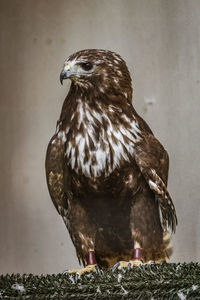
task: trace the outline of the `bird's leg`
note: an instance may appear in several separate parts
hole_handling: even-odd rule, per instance
[[[133,266],[138,266],[142,264],[143,264],[142,253],[142,249],[140,245],[137,241],[135,241],[131,259],[128,264],[128,267],[129,269],[135,267]]]
[[[137,241],[135,241],[133,250],[132,252],[132,256],[130,261],[122,261],[118,262],[113,266],[112,270],[113,272],[117,269],[119,270],[123,268],[127,268],[130,269],[132,268],[140,265],[143,264],[142,257],[142,249],[140,245]]]
[[[79,277],[85,273],[92,272],[98,272],[96,273],[101,274],[101,271],[98,265],[97,264],[95,256],[95,252],[94,249],[89,249],[88,253],[87,262],[87,266],[81,269],[68,270],[68,271],[64,273],[73,274],[75,273],[78,274],[78,278]]]
[[[101,271],[96,261],[94,247],[94,243],[95,239],[93,235],[88,232],[87,233],[79,232],[79,237],[81,245],[82,250],[84,254],[84,258],[83,263],[84,261],[85,267],[81,269],[70,270],[66,272],[69,274],[73,274],[74,273],[78,274],[79,277],[85,273],[92,272],[96,272],[100,274],[101,272]]]
[[[89,249],[87,262],[87,266],[90,265],[96,265],[97,264],[96,261],[94,249]]]
[[[142,261],[142,249],[139,243],[136,241],[134,244],[133,252],[132,253],[132,258],[130,259],[137,261]]]

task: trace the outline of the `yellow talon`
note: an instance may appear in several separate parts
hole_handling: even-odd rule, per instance
[[[137,266],[145,264],[142,262],[143,261],[136,259],[138,260],[130,260],[128,263],[131,269],[132,268],[137,267]]]
[[[116,270],[121,270],[122,268],[126,268],[131,269],[138,266],[143,264],[144,263],[140,260],[132,260],[128,261],[121,261],[115,264],[112,269],[113,273]]]
[[[80,269],[75,269],[69,270],[65,273],[70,274],[78,274],[80,278],[83,274],[91,272],[97,272],[96,267],[98,266],[95,264],[91,264],[93,265],[89,265],[84,268]]]

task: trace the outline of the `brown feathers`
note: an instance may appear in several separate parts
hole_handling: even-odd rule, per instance
[[[145,122],[135,111],[132,105],[132,90],[130,74],[124,60],[116,53],[104,50],[89,49],[78,52],[70,56],[65,62],[60,76],[61,82],[68,77],[72,82],[69,92],[64,102],[56,132],[49,144],[46,159],[46,170],[49,192],[56,207],[66,223],[77,252],[79,260],[86,264],[89,248],[94,247],[98,263],[103,266],[108,266],[110,261],[115,262],[119,259],[126,259],[130,254],[135,241],[141,244],[148,259],[165,260],[165,244],[163,240],[163,232],[170,226],[174,232],[177,223],[175,210],[170,196],[167,190],[168,164],[168,154],[152,133],[150,128]]]

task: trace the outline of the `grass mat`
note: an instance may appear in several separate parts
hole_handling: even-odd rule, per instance
[[[115,300],[120,299],[149,299],[153,300],[160,299],[177,299],[181,300],[190,299],[200,299],[200,264],[196,263],[180,264],[166,263],[159,265],[152,264],[139,266],[129,271],[124,269],[113,273],[109,270],[100,275],[93,273],[89,273],[84,275],[76,282],[76,276],[59,274],[55,275],[40,275],[24,274],[0,275],[0,299],[77,299],[111,299]]]

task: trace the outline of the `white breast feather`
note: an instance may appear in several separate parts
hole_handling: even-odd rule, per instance
[[[118,166],[120,161],[123,160],[128,162],[129,158],[127,152],[133,155],[134,151],[134,144],[141,139],[140,132],[137,121],[132,122],[128,119],[126,115],[123,115],[124,120],[130,123],[130,128],[128,129],[121,125],[119,126],[118,130],[114,129],[112,124],[110,120],[106,114],[102,115],[96,111],[91,111],[86,103],[79,101],[77,108],[79,112],[80,116],[77,128],[81,128],[80,127],[85,118],[89,121],[84,135],[80,132],[75,138],[78,149],[79,154],[77,158],[75,157],[75,148],[73,148],[71,142],[67,140],[67,132],[62,131],[58,133],[57,137],[61,139],[64,144],[66,141],[66,147],[65,156],[68,163],[78,174],[80,170],[87,177],[97,177],[104,173],[107,177]],[[96,124],[96,119],[102,124],[102,117],[106,120],[108,125],[107,132],[107,138],[102,125],[102,129],[100,132],[100,137],[98,142],[96,142],[94,129]],[[84,150],[86,145],[89,148],[90,154],[89,160],[85,163],[84,162],[86,154]],[[91,150],[89,146],[89,139],[93,139],[92,140],[95,146],[95,150]],[[113,149],[113,164],[111,164],[110,145]],[[131,141],[127,144],[124,140],[123,135],[127,137]],[[92,160],[95,156],[97,163],[92,165]],[[112,139],[112,134],[116,139],[118,143],[114,143]],[[103,140],[105,150],[102,149],[100,145]],[[106,161],[109,168],[105,174],[106,166]],[[76,160],[77,159],[77,164],[75,164]],[[73,122],[73,119],[70,121]],[[125,152],[124,147],[126,150]]]

